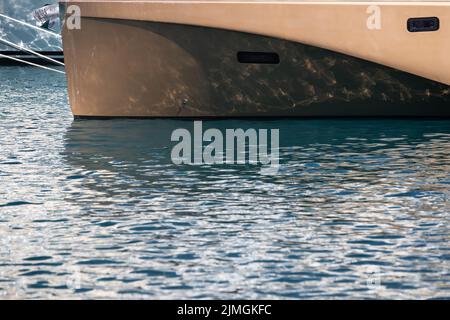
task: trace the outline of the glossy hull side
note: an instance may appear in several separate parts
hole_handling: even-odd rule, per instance
[[[81,30],[64,31],[64,46],[70,101],[74,115],[82,117],[163,117],[330,117],[349,116],[450,117],[450,93],[448,85],[396,69],[341,53],[297,42],[255,34],[207,27],[155,22],[83,17]],[[252,52],[275,53],[279,56],[279,64],[240,63],[237,58],[237,52]]]

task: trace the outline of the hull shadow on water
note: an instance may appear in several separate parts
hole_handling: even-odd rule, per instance
[[[169,294],[157,284],[146,289],[160,297],[223,298],[314,298],[318,297],[377,298],[448,298],[449,279],[447,246],[450,240],[448,226],[450,170],[450,121],[432,120],[216,120],[203,122],[203,130],[210,128],[276,129],[280,130],[280,168],[277,174],[269,175],[262,174],[260,165],[173,165],[170,156],[173,143],[169,138],[176,128],[194,129],[192,121],[168,120],[121,120],[93,121],[74,121],[65,136],[63,156],[67,164],[79,173],[71,187],[85,198],[74,197],[67,199],[86,209],[84,215],[94,217],[108,213],[113,219],[125,221],[121,234],[131,243],[145,239],[146,243],[139,251],[143,260],[132,267],[141,272],[142,265],[158,265],[173,272],[174,276],[163,283],[179,288]],[[177,259],[177,252],[183,252],[190,260]]]
[[[326,154],[331,157],[352,153],[358,153],[362,156],[375,151],[380,153],[398,150],[398,148],[428,148],[436,142],[440,143],[439,150],[447,145],[447,139],[450,134],[450,120],[434,120],[400,119],[396,120],[382,119],[319,119],[315,120],[287,119],[275,120],[203,120],[203,132],[210,128],[218,128],[225,138],[225,129],[280,129],[280,164],[290,164],[299,157],[313,163],[321,158],[314,158]],[[193,120],[153,119],[135,119],[85,120],[78,119],[74,121],[65,134],[65,158],[70,163],[86,169],[103,169],[108,168],[114,171],[140,174],[134,168],[147,164],[162,165],[172,165],[171,151],[177,142],[171,142],[171,136],[174,130],[181,128],[189,130],[193,141]],[[232,168],[244,171],[256,166],[250,165],[215,165],[224,168]],[[202,170],[201,166],[179,166],[181,172],[187,168]],[[114,164],[126,163],[131,166],[115,166]],[[433,153],[424,159],[433,160]],[[202,142],[205,147],[209,142]],[[337,163],[340,158],[335,158]]]
[[[227,192],[219,185],[248,184],[248,190],[239,190],[248,195],[257,184],[276,185],[287,192],[278,195],[279,200],[289,202],[296,191],[307,192],[307,188],[320,193],[325,189],[334,194],[358,193],[368,187],[378,186],[380,191],[390,194],[389,189],[411,190],[421,196],[420,190],[444,192],[447,198],[450,146],[450,121],[446,120],[277,120],[215,120],[203,121],[203,132],[210,128],[218,128],[225,138],[226,129],[279,129],[279,169],[273,174],[264,174],[265,165],[257,164],[174,165],[171,158],[171,150],[178,142],[171,142],[172,131],[181,128],[189,130],[194,143],[193,121],[177,120],[97,120],[75,120],[65,135],[64,159],[73,167],[88,176],[94,173],[95,179],[88,179],[84,186],[109,196],[113,203],[115,194],[125,192],[128,199],[163,192],[170,194],[197,194],[209,186],[217,187],[216,191]],[[340,203],[349,199],[336,199]],[[128,188],[127,183],[134,187]]]

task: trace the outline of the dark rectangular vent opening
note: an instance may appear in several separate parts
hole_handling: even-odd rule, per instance
[[[420,18],[412,18],[408,19],[407,23],[407,27],[409,32],[418,32],[437,31],[439,28],[439,18],[435,17],[422,17]]]
[[[280,61],[279,56],[277,53],[269,52],[238,52],[237,54],[237,58],[240,63],[259,64],[279,64]]]

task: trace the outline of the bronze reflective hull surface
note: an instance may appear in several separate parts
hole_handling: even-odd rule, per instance
[[[134,7],[124,13],[126,0],[117,9],[124,16],[116,19],[107,11],[102,17],[88,5],[100,5],[92,2],[81,3],[82,15],[81,30],[64,30],[63,35],[70,101],[74,115],[78,117],[286,117],[290,116],[307,117],[374,116],[450,117],[450,89],[443,69],[446,62],[438,60],[440,52],[424,67],[414,61],[419,58],[388,56],[369,50],[375,40],[368,39],[368,48],[357,48],[357,39],[345,43],[346,39],[336,38],[336,49],[328,34],[323,37],[324,45],[313,45],[307,41],[276,37],[270,32],[251,33],[244,25],[241,32],[234,27],[226,28],[215,27],[213,22],[202,25],[181,24],[176,18],[173,23],[165,21],[147,21],[132,14]],[[449,44],[437,42],[447,31],[446,19],[441,17],[441,28],[436,32],[423,32],[417,43],[417,54],[421,54],[428,39],[440,33],[434,45],[446,48]],[[240,59],[239,54],[259,53],[278,58],[268,63],[254,63]],[[338,46],[355,47],[355,55],[351,54]],[[279,28],[290,28],[289,23],[280,23]],[[403,25],[405,34],[400,33],[400,37],[411,36]],[[404,43],[409,45],[410,39],[406,37]],[[148,20],[165,20],[160,17]],[[400,67],[394,66],[397,60]]]

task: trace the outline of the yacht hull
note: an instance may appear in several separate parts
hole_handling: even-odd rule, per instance
[[[433,13],[439,9],[440,29],[436,32],[407,32],[406,27],[407,20],[399,10],[402,21],[397,40],[404,47],[391,48],[393,39],[384,29],[371,30],[365,25],[343,38],[344,31],[331,27],[347,21],[331,15],[333,9],[355,14],[355,20],[361,19],[367,24],[367,9],[371,4],[360,5],[349,3],[330,4],[327,9],[323,4],[283,3],[290,8],[287,12],[282,3],[275,6],[288,19],[291,11],[316,9],[316,19],[322,20],[322,38],[316,29],[316,38],[311,40],[306,33],[296,32],[296,23],[278,21],[278,31],[259,30],[260,6],[268,6],[263,2],[245,3],[253,6],[256,13],[246,18],[259,20],[249,23],[239,19],[239,10],[246,11],[247,7],[236,5],[235,16],[219,10],[221,20],[214,19],[214,14],[225,2],[204,3],[210,11],[204,13],[198,3],[191,3],[193,13],[178,11],[177,4],[189,9],[189,1],[172,1],[172,6],[160,3],[159,17],[154,15],[155,2],[144,2],[138,6],[129,2],[87,2],[78,2],[82,13],[80,30],[63,29],[63,38],[70,103],[75,117],[408,117],[450,117],[450,73],[442,72],[448,64],[440,51],[449,47],[442,35],[450,35],[450,30],[446,25],[449,7],[423,7],[421,12],[415,7],[407,14],[414,16]],[[390,21],[392,7],[387,7],[384,28],[396,30],[397,24]],[[209,18],[189,20],[209,12]],[[406,50],[416,57],[401,56]],[[434,46],[432,50],[423,47],[429,43]],[[271,19],[271,12],[266,11],[267,19]],[[164,10],[174,15],[166,17]],[[385,37],[381,37],[375,32],[384,33]]]

